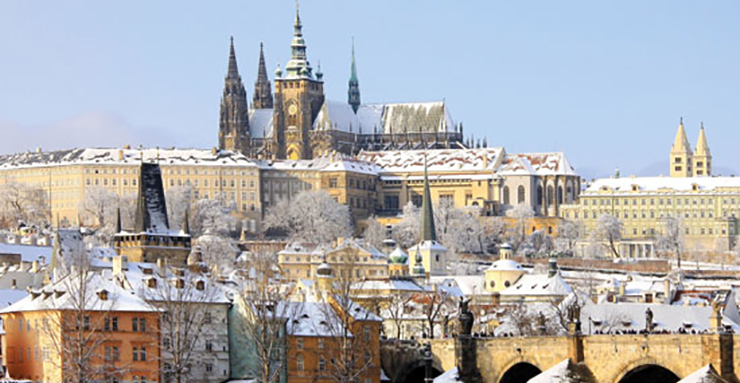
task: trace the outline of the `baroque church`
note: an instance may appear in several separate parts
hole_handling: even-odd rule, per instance
[[[303,36],[300,15],[296,8],[290,59],[283,70],[278,66],[275,72],[274,97],[265,64],[263,46],[260,44],[260,55],[251,108],[248,103],[247,93],[238,71],[232,37],[227,71],[220,109],[219,134],[219,149],[237,151],[254,158],[271,159],[311,159],[333,151],[351,155],[368,151],[456,148],[474,146],[472,142],[463,143],[463,126],[453,121],[444,101],[415,103],[362,104],[353,43],[347,102],[326,100],[323,89],[323,75],[319,66],[315,72],[307,57],[307,47]]]

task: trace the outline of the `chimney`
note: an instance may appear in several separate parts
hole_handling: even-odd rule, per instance
[[[30,236],[30,245],[33,246],[37,246],[38,244],[38,239],[36,234]]]
[[[17,289],[17,281],[16,279],[12,279],[12,282],[11,289]]]
[[[131,148],[129,144],[125,144],[123,147],[123,149],[128,150],[132,149]]]
[[[119,149],[118,152],[118,159],[119,161],[123,161],[124,159],[124,153],[122,149]]]
[[[216,154],[217,156],[218,151],[219,150],[215,147],[213,147],[211,151],[211,154],[215,156]]]
[[[34,260],[32,263],[32,268],[31,266],[30,272],[35,273],[39,271],[39,262],[38,260]]]
[[[121,256],[117,256],[113,258],[112,263],[113,274],[116,275],[121,275],[124,271],[128,270],[128,266],[127,257],[122,255]]]
[[[557,275],[558,271],[557,260],[553,258],[550,258],[548,264],[549,265],[548,270],[548,277],[551,278]]]
[[[666,278],[664,281],[664,295],[665,303],[670,303],[672,297],[671,294],[671,284],[670,280]]]
[[[626,289],[626,285],[627,281],[622,281],[621,283],[620,281],[618,292],[619,292],[619,296],[622,297],[625,295]]]

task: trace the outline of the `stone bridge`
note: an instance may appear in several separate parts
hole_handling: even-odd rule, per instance
[[[740,370],[740,359],[734,358],[740,340],[739,335],[727,334],[659,334],[637,335],[579,335],[557,336],[480,338],[465,337],[453,339],[422,340],[430,344],[434,358],[434,369],[437,374],[456,366],[461,370],[461,379],[467,383],[522,383],[563,361],[568,359],[588,376],[583,382],[605,383],[662,382],[672,383],[684,378],[707,364],[711,364],[721,376],[731,382],[739,382],[735,372]],[[422,382],[424,364],[417,344],[399,341],[388,341],[383,346],[383,367],[393,383]]]

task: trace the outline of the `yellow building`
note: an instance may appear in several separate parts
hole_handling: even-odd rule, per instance
[[[683,119],[681,118],[675,139],[670,151],[670,173],[671,177],[691,177],[712,176],[712,158],[706,137],[703,123],[701,123],[700,132],[698,137],[695,151],[692,152],[684,127]]]
[[[388,257],[373,247],[366,246],[353,239],[340,240],[335,248],[326,248],[309,244],[300,244],[296,243],[288,245],[279,255],[278,262],[284,276],[289,280],[310,279],[314,275],[324,259],[330,264],[337,278],[346,278],[357,280],[380,278],[385,278],[389,276],[389,270]]]
[[[359,154],[359,158],[376,165],[379,182],[378,195],[378,212],[398,213],[408,202],[420,207],[422,202],[425,158],[427,162],[431,196],[434,204],[446,199],[459,208],[468,207],[481,208],[484,215],[502,215],[509,209],[520,204],[530,205],[538,216],[557,217],[560,204],[572,203],[577,199],[580,188],[580,179],[563,153],[537,153],[509,154],[502,148],[401,150],[394,151],[364,152]]]
[[[518,262],[511,259],[512,253],[511,245],[505,244],[500,245],[500,259],[494,262],[490,267],[485,270],[485,288],[487,292],[501,292],[518,281],[520,277],[526,273]]]
[[[305,190],[324,190],[337,202],[348,206],[354,218],[366,218],[375,212],[377,195],[376,191],[377,177],[374,164],[355,159],[339,153],[328,153],[322,156],[307,160],[261,161],[262,200],[265,210],[284,199],[290,200],[296,195]]]
[[[609,214],[619,219],[622,224],[622,241],[619,252],[622,257],[655,257],[655,239],[664,232],[666,218],[672,217],[680,220],[688,250],[721,251],[730,249],[733,244],[733,239],[738,233],[738,217],[740,217],[740,178],[730,177],[691,177],[683,178],[661,177],[637,177],[633,178],[614,178],[597,180],[581,194],[580,204],[563,206],[563,218],[583,223],[583,236],[587,237],[594,229],[601,214]]]
[[[187,149],[132,149],[126,147],[119,149],[77,149],[46,152],[30,152],[0,157],[0,184],[15,182],[45,191],[51,208],[51,216],[63,226],[76,225],[78,217],[84,217],[84,202],[87,194],[93,193],[100,187],[122,196],[134,197],[138,189],[139,167],[142,162],[158,163],[161,169],[165,192],[176,187],[188,191],[192,201],[221,197],[232,203],[247,230],[257,231],[262,209],[260,198],[260,170],[256,163],[239,154],[226,151]],[[86,219],[84,225],[96,225],[93,219]]]

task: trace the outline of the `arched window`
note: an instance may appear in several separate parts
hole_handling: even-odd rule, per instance
[[[552,205],[554,202],[554,190],[552,185],[549,185],[547,188],[547,203],[548,205]]]
[[[507,186],[505,186],[503,190],[503,202],[505,205],[509,205],[510,203],[509,187]]]
[[[543,196],[543,189],[541,185],[538,185],[537,188],[537,203],[540,205],[542,205],[544,201]]]
[[[563,202],[563,190],[562,186],[558,186],[557,193],[557,202],[558,204],[562,204]]]
[[[305,368],[304,359],[303,355],[299,354],[296,359],[297,361],[297,367],[298,371],[304,371]]]
[[[525,203],[525,190],[524,186],[520,185],[517,189],[517,202],[518,204],[522,204]]]

